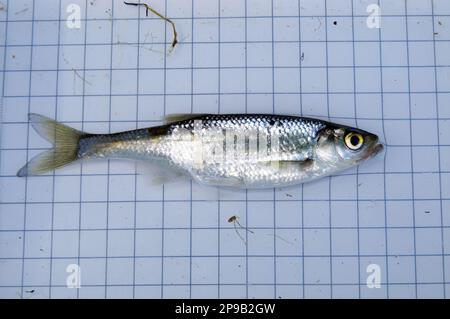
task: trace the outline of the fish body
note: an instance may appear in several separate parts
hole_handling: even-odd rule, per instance
[[[240,188],[267,188],[288,186],[313,180],[354,166],[380,152],[383,148],[376,135],[357,129],[320,120],[293,116],[262,114],[208,114],[173,117],[169,123],[159,126],[109,134],[91,134],[78,131],[36,114],[30,114],[30,122],[41,135],[54,143],[55,148],[33,159],[19,171],[18,176],[34,175],[65,165],[75,160],[91,158],[115,158],[141,160],[160,164],[185,173],[201,184]]]

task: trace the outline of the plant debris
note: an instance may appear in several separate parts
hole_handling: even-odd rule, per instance
[[[173,50],[178,42],[177,37],[177,33],[175,25],[173,21],[172,21],[168,18],[164,16],[149,6],[148,4],[144,3],[139,3],[123,2],[127,5],[140,6],[145,6],[146,10],[146,16],[148,16],[148,12],[150,11],[156,15],[170,24],[171,24],[173,31],[173,40],[171,46],[171,50]]]

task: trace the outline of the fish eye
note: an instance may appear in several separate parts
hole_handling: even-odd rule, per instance
[[[350,133],[345,136],[345,143],[348,148],[352,150],[357,150],[361,148],[364,142],[364,139],[362,135],[358,133]]]

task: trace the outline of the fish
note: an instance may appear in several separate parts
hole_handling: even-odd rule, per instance
[[[29,113],[29,122],[39,135],[53,144],[53,148],[38,154],[17,172],[17,176],[22,177],[42,174],[67,165],[78,160],[95,159],[128,159],[156,164],[163,168],[168,168],[187,176],[201,184],[213,186],[246,189],[260,189],[290,186],[308,182],[346,170],[370,159],[381,152],[384,148],[377,135],[363,130],[318,119],[287,115],[261,114],[175,114],[167,116],[165,121],[162,125],[108,134],[93,134],[80,131],[41,115]]]

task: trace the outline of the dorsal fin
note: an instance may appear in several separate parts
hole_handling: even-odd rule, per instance
[[[167,124],[168,124],[181,121],[188,120],[200,117],[201,116],[208,115],[206,114],[192,114],[180,113],[177,113],[173,114],[169,114],[164,116],[164,123]]]

